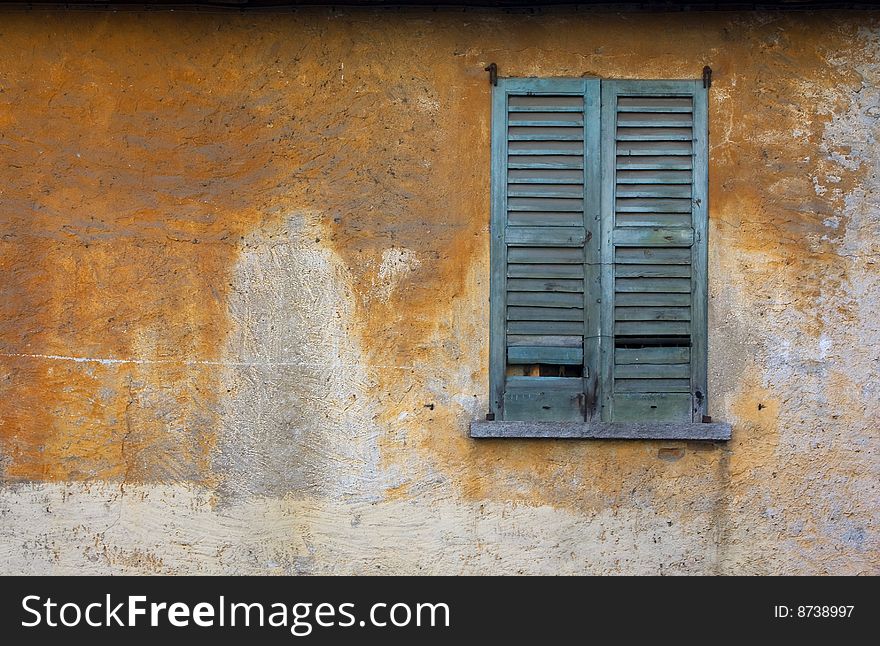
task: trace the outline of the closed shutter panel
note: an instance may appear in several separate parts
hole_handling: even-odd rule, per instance
[[[706,95],[700,84],[690,81],[616,81],[603,83],[603,232],[602,251],[604,256],[602,326],[607,341],[603,345],[603,418],[612,421],[700,421],[705,408],[706,356]]]
[[[564,79],[501,79],[495,91],[493,117],[492,317],[491,354],[494,411],[506,420],[583,421],[595,371],[585,367],[585,357],[596,365],[597,344],[588,329],[599,322],[585,316],[585,298],[598,296],[598,272],[594,273],[587,254],[597,247],[598,240],[587,244],[591,226],[597,221],[600,166],[598,162],[599,81]],[[592,178],[592,190],[586,190]]]

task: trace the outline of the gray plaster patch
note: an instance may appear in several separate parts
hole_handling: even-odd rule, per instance
[[[373,383],[364,366],[351,328],[353,306],[344,265],[319,242],[321,230],[311,224],[309,213],[291,216],[284,232],[255,232],[245,243],[234,277],[234,287],[229,306],[234,328],[224,355],[227,359],[222,381],[226,394],[221,401],[221,421],[215,467],[222,480],[220,490],[224,496],[304,494],[349,499],[375,499],[383,490],[378,471],[377,427],[372,422],[374,404],[364,395]]]

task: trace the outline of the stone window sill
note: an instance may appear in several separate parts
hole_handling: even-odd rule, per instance
[[[653,440],[690,440],[723,441],[729,440],[731,436],[731,424],[722,422],[698,423],[596,422],[587,423],[573,422],[480,421],[470,422],[470,438],[524,438],[597,439]]]

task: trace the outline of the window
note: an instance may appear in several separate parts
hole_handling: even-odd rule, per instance
[[[730,426],[702,423],[707,410],[707,94],[700,81],[609,81],[594,79],[499,79],[493,91],[490,319],[490,421],[473,424],[471,436],[543,435],[554,436],[675,437],[727,439]]]

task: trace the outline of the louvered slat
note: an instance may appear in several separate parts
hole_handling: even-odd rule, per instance
[[[493,200],[504,207],[499,219],[493,205],[493,228],[503,227],[503,357],[495,357],[493,367],[503,362],[504,374],[493,373],[493,383],[503,382],[500,408],[505,419],[583,421],[585,342],[585,294],[588,278],[585,249],[588,238],[585,223],[587,175],[592,172],[585,161],[589,137],[598,151],[598,109],[591,115],[586,114],[587,94],[592,93],[594,106],[598,107],[599,81],[568,79],[523,79],[498,82],[504,89],[504,102],[496,101],[495,106],[503,109],[504,122],[493,125],[493,151],[502,153],[502,162],[493,169]],[[596,123],[593,131],[588,128],[588,116]],[[593,160],[598,178],[598,153]]]
[[[608,301],[605,312],[613,340],[605,366],[610,373],[603,383],[612,421],[654,420],[682,421],[691,417],[692,380],[691,349],[694,334],[693,287],[694,204],[695,190],[695,112],[690,83],[682,83],[681,96],[647,95],[642,85],[629,95],[627,82],[618,82],[602,99],[609,102],[603,114],[604,144],[608,152],[609,212],[606,222],[611,230],[606,234],[605,251],[613,256],[613,265],[606,270]]]
[[[699,421],[705,412],[706,224],[706,92],[697,81],[612,81],[555,79],[501,79],[493,90],[492,167],[492,257],[490,359],[491,411],[505,420]]]
[[[507,314],[508,326],[512,322],[530,322],[540,331],[540,324],[583,320],[583,280],[549,280],[552,276],[570,275],[569,263],[584,263],[583,246],[585,240],[583,146],[585,134],[583,118],[583,98],[560,95],[509,96],[508,104],[507,228],[505,238],[508,247]],[[507,356],[508,364],[582,364],[582,337],[578,348],[570,348],[570,342],[558,347],[539,342],[531,347],[508,346]],[[579,157],[551,155],[549,165],[545,155],[525,156],[531,152],[571,151],[571,142],[579,142]],[[542,266],[541,276],[522,270],[531,263]],[[559,339],[548,326],[545,339]],[[560,168],[559,160],[566,160],[568,168]],[[552,247],[565,248],[561,252]]]

